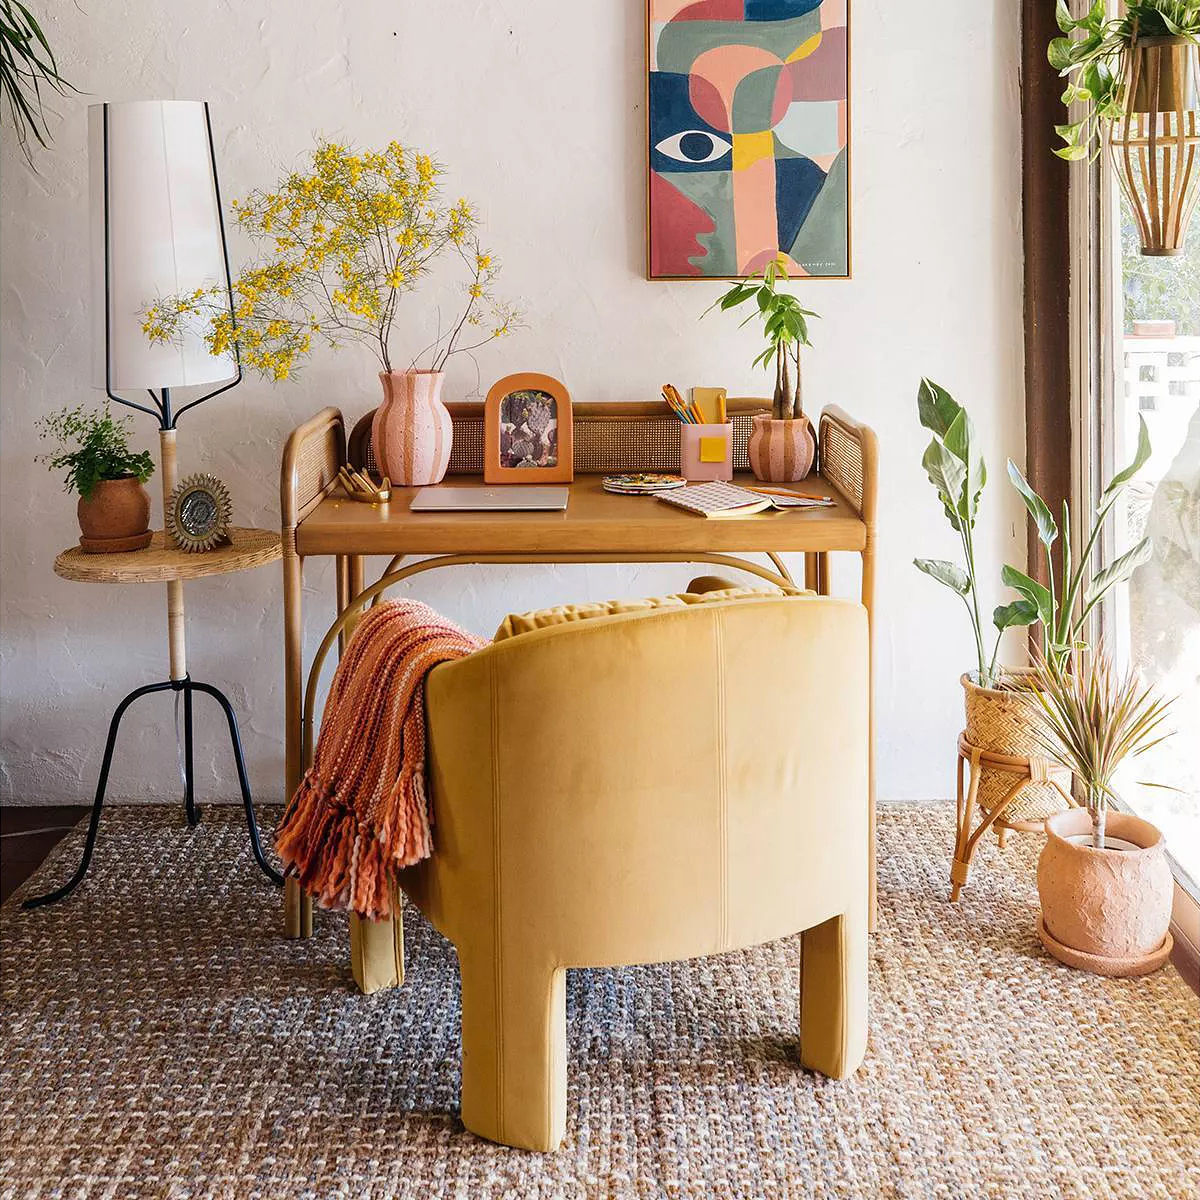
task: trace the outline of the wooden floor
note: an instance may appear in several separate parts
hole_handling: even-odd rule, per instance
[[[0,806],[0,902],[6,900],[39,866],[62,837],[89,812],[89,806],[46,806],[24,807]]]

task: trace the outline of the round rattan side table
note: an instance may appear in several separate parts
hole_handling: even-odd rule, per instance
[[[183,776],[185,813],[191,826],[200,820],[194,797],[194,760],[192,709],[194,692],[215,698],[226,718],[246,817],[250,843],[257,864],[273,883],[282,886],[283,880],[265,858],[259,836],[236,716],[228,698],[214,685],[193,681],[187,671],[183,584],[187,581],[252,569],[278,561],[281,556],[280,534],[267,529],[231,527],[229,542],[205,553],[188,553],[169,543],[162,531],[155,532],[150,547],[138,551],[104,554],[86,554],[76,545],[57,556],[53,570],[64,579],[87,583],[129,584],[166,583],[170,678],[136,688],[117,705],[110,724],[82,859],[72,878],[55,891],[24,901],[24,908],[34,908],[58,902],[68,896],[86,876],[94,848],[118,731],[125,712],[135,700],[152,693],[172,691],[183,701]]]

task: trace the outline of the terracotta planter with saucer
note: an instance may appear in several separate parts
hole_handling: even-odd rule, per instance
[[[1108,811],[1104,849],[1092,846],[1092,819],[1087,809],[1075,808],[1050,816],[1046,822],[1047,842],[1038,863],[1037,881],[1042,910],[1038,923],[1039,937],[1047,950],[1065,964],[1102,975],[1124,977],[1147,974],[1161,967],[1170,956],[1173,940],[1169,930],[1174,886],[1161,832],[1149,822],[1124,812]]]
[[[109,553],[141,550],[149,546],[152,536],[149,526],[150,512],[150,499],[146,490],[135,476],[127,476],[96,483],[88,497],[79,497],[77,514],[81,531],[80,546],[85,553]]]

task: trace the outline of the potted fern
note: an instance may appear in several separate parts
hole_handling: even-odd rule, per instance
[[[754,416],[748,446],[749,461],[756,478],[766,481],[790,482],[802,479],[812,470],[816,452],[816,436],[803,408],[800,347],[810,345],[807,320],[820,314],[802,307],[794,296],[779,290],[779,281],[789,279],[783,258],[769,262],[759,275],[736,283],[705,312],[717,308],[726,312],[751,302],[753,307],[741,326],[759,319],[766,344],[751,363],[775,371],[772,413]]]
[[[57,442],[57,450],[35,458],[53,470],[65,470],[64,491],[79,493],[77,514],[81,530],[80,545],[85,553],[121,552],[144,549],[152,541],[149,529],[150,501],[144,485],[154,472],[153,460],[147,451],[135,452],[129,448],[130,418],[113,419],[107,402],[102,411],[89,411],[83,407],[65,408],[37,422],[41,438]]]
[[[1129,813],[1109,810],[1116,798],[1115,776],[1122,763],[1146,752],[1170,734],[1161,731],[1170,704],[1140,682],[1133,670],[1120,675],[1103,648],[1077,653],[1070,672],[1063,671],[1052,656],[1041,658],[1024,694],[1034,722],[1034,731],[1045,752],[1073,773],[1086,798],[1086,806],[1058,813],[1046,820],[1047,842],[1039,860],[1037,881],[1042,910],[1038,925],[1039,937],[1050,954],[1070,965],[1105,975],[1128,976],[1148,973],[1162,965],[1170,954],[1173,881],[1161,833],[1152,824]]]

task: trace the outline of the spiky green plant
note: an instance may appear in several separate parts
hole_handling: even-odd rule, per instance
[[[1033,734],[1047,755],[1074,773],[1085,792],[1087,806],[1092,819],[1094,848],[1104,848],[1108,804],[1117,797],[1112,784],[1119,765],[1127,759],[1140,756],[1172,734],[1160,731],[1172,703],[1143,683],[1132,668],[1121,674],[1103,647],[1098,647],[1076,654],[1071,672],[1062,671],[1054,658],[1039,655],[1023,692],[1034,715]]]
[[[49,135],[44,106],[43,88],[64,95],[75,88],[60,74],[55,57],[47,39],[35,17],[20,0],[0,0],[0,113],[7,107],[20,147],[27,161],[32,167],[31,136],[43,147],[48,143]]]

